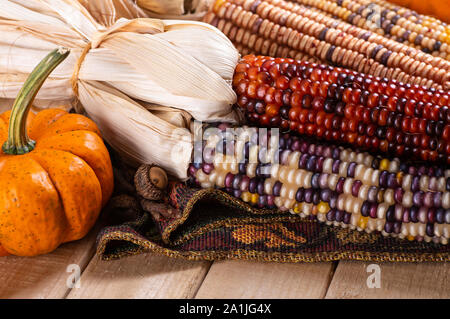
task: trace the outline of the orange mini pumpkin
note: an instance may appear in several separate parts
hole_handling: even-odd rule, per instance
[[[433,16],[443,21],[443,22],[450,23],[450,6],[448,0],[425,0],[427,1],[421,0],[390,0],[390,2],[394,3],[401,6],[408,8],[420,14]]]
[[[35,69],[25,83],[14,104],[13,109],[0,115],[0,142],[3,147],[0,153],[0,256],[10,254],[22,256],[33,256],[50,252],[63,243],[76,240],[85,236],[94,224],[102,208],[110,197],[113,190],[113,177],[111,161],[106,147],[103,142],[96,124],[86,117],[78,114],[70,114],[60,109],[47,109],[34,115],[28,113],[35,96],[47,77],[69,54],[69,50],[59,49],[49,54]]]

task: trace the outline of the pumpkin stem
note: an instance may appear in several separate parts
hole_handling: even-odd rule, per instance
[[[39,63],[26,80],[15,101],[11,112],[9,124],[8,137],[7,141],[4,144],[2,149],[5,154],[15,155],[19,155],[27,153],[33,150],[35,146],[35,142],[28,137],[26,130],[26,122],[29,111],[34,100],[38,92],[47,78],[51,73],[69,54],[71,50],[64,48],[58,48],[50,53]]]

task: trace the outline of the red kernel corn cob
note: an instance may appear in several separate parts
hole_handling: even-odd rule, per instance
[[[250,122],[263,126],[276,127],[323,139],[351,145],[362,149],[420,160],[450,164],[450,126],[449,91],[429,89],[415,85],[404,84],[393,80],[382,79],[344,69],[296,60],[249,55],[244,57],[236,68],[232,86],[238,95],[238,105],[244,109]]]

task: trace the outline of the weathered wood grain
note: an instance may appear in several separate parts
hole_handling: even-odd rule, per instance
[[[450,298],[450,265],[445,263],[378,263],[380,272],[380,288],[369,288],[367,282],[369,277],[369,285],[373,285],[377,282],[373,281],[376,270],[366,268],[372,263],[349,261],[339,263],[325,298],[431,298]]]
[[[68,298],[115,298],[119,299],[140,298],[193,298],[204,278],[210,266],[211,262],[195,261],[189,261],[178,259],[174,259],[149,253],[140,255],[128,257],[119,260],[111,261],[102,261],[97,256],[93,258],[86,269],[83,273],[80,280],[81,288],[75,288],[69,293]]]
[[[333,263],[311,263],[291,264],[267,263],[243,261],[221,261],[213,264],[198,292],[195,298],[257,298],[278,299],[301,298],[322,298],[324,297],[334,269]]]
[[[0,298],[23,298],[27,299],[44,298],[64,298],[70,290],[70,280],[74,275],[73,269],[67,267],[70,265],[77,265],[81,273],[95,253],[95,236],[98,230],[96,227],[88,236],[81,240],[63,245],[53,252],[49,254],[35,257],[23,257],[9,256],[0,258]]]

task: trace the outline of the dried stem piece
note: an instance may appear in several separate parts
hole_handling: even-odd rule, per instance
[[[167,187],[168,183],[168,179],[167,175],[163,169],[154,165],[145,164],[140,166],[135,175],[134,181],[137,193],[142,197],[146,199],[151,200],[158,201],[163,199],[166,192]]]

